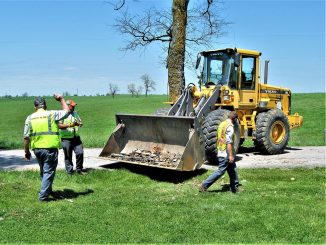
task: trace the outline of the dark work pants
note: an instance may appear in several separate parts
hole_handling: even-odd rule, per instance
[[[236,165],[235,162],[231,163],[230,164],[228,158],[220,157],[218,157],[219,165],[218,169],[206,179],[203,183],[203,185],[205,189],[209,188],[212,184],[220,178],[227,172],[229,176],[230,180],[230,186],[231,190],[235,190],[238,187],[239,183]]]
[[[39,193],[39,199],[42,200],[46,199],[51,194],[52,190],[52,186],[55,175],[56,169],[58,162],[58,149],[34,149],[34,153],[36,157],[40,167],[41,187],[41,189]]]
[[[73,152],[75,153],[76,157],[76,170],[80,172],[83,168],[84,154],[82,142],[80,138],[81,137],[75,137],[73,138],[63,138],[61,139],[63,151],[64,151],[65,163],[65,167],[68,174],[72,174],[73,172],[73,165],[72,158]]]

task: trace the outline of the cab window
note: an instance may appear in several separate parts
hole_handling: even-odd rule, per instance
[[[229,82],[229,87],[232,89],[237,89],[238,78],[237,73],[238,75],[238,67],[235,66],[234,63],[232,63],[231,68],[231,72]]]
[[[250,90],[256,89],[255,88],[255,58],[253,57],[249,57],[243,56],[242,59],[241,81],[241,89]]]

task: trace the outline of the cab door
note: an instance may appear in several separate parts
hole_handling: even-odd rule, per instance
[[[241,65],[239,75],[239,92],[240,96],[239,107],[241,108],[245,108],[249,109],[251,108],[255,108],[257,103],[257,94],[256,90],[257,82],[258,76],[257,78],[258,64],[257,57],[253,56],[242,55],[241,58]]]

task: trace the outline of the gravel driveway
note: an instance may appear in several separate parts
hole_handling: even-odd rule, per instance
[[[295,168],[299,167],[303,168],[326,167],[325,158],[325,146],[319,146],[315,147],[288,147],[283,154],[277,155],[262,155],[257,152],[255,152],[253,148],[246,148],[240,151],[237,155],[237,164],[238,168]],[[0,170],[16,170],[39,169],[37,162],[33,154],[33,157],[31,161],[26,161],[23,159],[24,153],[22,149],[20,150],[0,150]],[[103,159],[98,157],[101,151],[100,147],[93,149],[84,149],[85,153],[84,167],[90,169],[105,169],[104,166],[115,162]],[[64,169],[63,153],[60,149],[59,158],[59,162],[58,169]],[[214,169],[217,167],[205,165],[202,168],[209,169]]]

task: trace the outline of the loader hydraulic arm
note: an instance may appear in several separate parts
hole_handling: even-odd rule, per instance
[[[192,84],[189,84],[177,101],[171,108],[168,113],[168,116],[178,116],[195,117],[199,120],[204,116],[205,116],[211,111],[214,109],[215,105],[220,93],[220,85],[216,86],[214,90],[210,96],[204,95],[206,94],[202,94],[197,103],[195,106],[193,105],[194,99],[193,91],[195,90],[192,88],[196,85]]]

